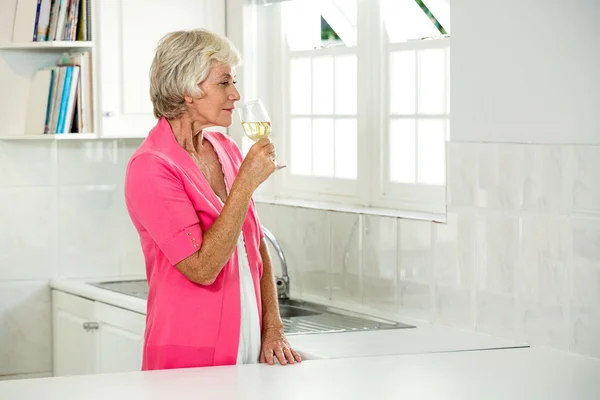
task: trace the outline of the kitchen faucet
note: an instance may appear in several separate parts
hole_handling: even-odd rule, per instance
[[[281,247],[279,243],[273,234],[263,225],[261,225],[263,231],[265,236],[273,246],[276,252],[280,262],[282,273],[282,277],[275,277],[276,282],[277,294],[279,299],[289,299],[289,295],[290,281],[288,274],[287,264],[285,256]]]

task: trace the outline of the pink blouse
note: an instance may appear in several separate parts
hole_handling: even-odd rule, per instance
[[[142,369],[148,370],[236,364],[240,327],[240,280],[236,249],[212,285],[204,286],[192,282],[182,275],[174,265],[198,251],[202,243],[203,234],[213,223],[221,212],[223,205],[188,153],[178,144],[166,119],[161,118],[131,158],[126,171],[125,198],[129,214],[139,234],[146,264],[146,273],[149,285]],[[263,321],[260,294],[260,280],[262,276],[262,261],[258,247],[263,235],[254,202],[252,200],[242,229],[259,312],[259,321]],[[227,186],[231,188],[243,158],[235,142],[220,132],[204,132],[204,136],[213,146],[221,163]]]

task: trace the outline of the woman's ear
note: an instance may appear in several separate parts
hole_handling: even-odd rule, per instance
[[[192,104],[193,102],[193,98],[191,96],[185,95],[184,98],[184,102],[187,104]]]

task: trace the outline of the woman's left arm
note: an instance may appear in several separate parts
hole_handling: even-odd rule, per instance
[[[262,303],[263,324],[262,325],[262,346],[260,356],[260,362],[273,365],[275,356],[281,365],[292,364],[296,362],[301,362],[301,357],[296,351],[292,349],[284,335],[283,324],[280,317],[278,304],[278,300],[271,260],[267,244],[263,237],[260,244],[260,252],[263,264],[263,273],[260,283]]]

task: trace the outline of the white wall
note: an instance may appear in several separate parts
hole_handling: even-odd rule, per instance
[[[597,0],[504,0],[491,2],[478,0],[451,0],[452,33],[451,93],[451,137],[452,141],[573,144],[600,144],[600,48],[598,44],[600,4]]]

